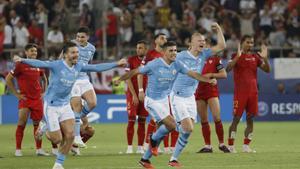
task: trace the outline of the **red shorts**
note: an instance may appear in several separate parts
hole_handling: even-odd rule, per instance
[[[19,109],[26,108],[30,109],[30,118],[35,121],[40,121],[42,119],[43,115],[43,101],[42,99],[38,99],[34,100],[26,99],[28,100],[19,100],[19,105],[18,107]]]
[[[234,93],[234,101],[233,110],[234,108],[233,114],[237,116],[242,116],[242,115],[245,109],[246,110],[247,116],[252,115],[256,116],[258,113],[258,95],[257,93],[251,94],[240,94]]]
[[[134,117],[138,115],[138,116],[142,116],[147,117],[148,115],[148,113],[144,107],[144,103],[143,102],[139,102],[139,103],[136,107],[133,103],[132,98],[131,96],[127,96],[127,107],[128,117],[130,117],[134,116]]]
[[[198,88],[195,93],[195,98],[197,101],[200,100],[204,100],[206,101],[211,98],[215,97],[219,97],[219,92],[217,91],[207,91],[209,90],[199,92]]]

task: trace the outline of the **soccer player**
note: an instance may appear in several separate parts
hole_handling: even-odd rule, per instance
[[[163,52],[162,46],[167,42],[167,38],[165,34],[163,33],[157,33],[159,34],[155,35],[154,40],[155,48],[147,52],[145,60],[142,63],[142,65],[144,65],[149,62],[157,58],[162,57],[162,50]],[[145,95],[144,90],[146,88],[142,88],[147,84],[147,76],[140,74],[138,76],[137,74],[138,84],[138,88],[139,90],[138,95],[140,102],[143,102],[144,100]],[[155,119],[151,119],[148,125],[146,134],[145,145],[146,150],[148,148],[150,135],[156,130],[156,124],[154,120]],[[166,135],[164,140],[165,152],[168,152],[169,150],[168,140],[169,135]],[[171,134],[172,134],[172,141],[175,142],[171,144],[173,145],[176,143],[178,134],[175,134],[178,132],[174,130]]]
[[[78,78],[75,83],[72,90],[71,95],[71,106],[75,114],[75,136],[74,143],[76,146],[83,147],[81,148],[86,147],[85,143],[83,143],[83,142],[80,135],[80,119],[83,118],[96,107],[97,101],[96,95],[93,86],[89,80],[89,77],[86,72],[80,72]],[[80,27],[77,32],[75,41],[74,42],[76,43],[79,50],[79,55],[78,62],[85,63],[83,64],[88,64],[93,58],[93,56],[95,52],[95,47],[91,44],[88,42],[89,36],[89,29],[86,27]],[[84,100],[84,104],[82,107],[82,98]],[[86,120],[82,120],[86,122],[88,121]]]
[[[219,143],[219,149],[227,154],[229,152],[228,148],[224,144],[224,132],[222,122],[220,116],[220,112],[219,93],[217,85],[211,85],[207,83],[199,82],[198,86],[195,93],[196,102],[197,106],[197,110],[201,120],[202,130],[202,134],[204,139],[205,145],[203,148],[198,151],[198,153],[209,153],[213,152],[211,144],[210,133],[211,135],[210,126],[208,120],[208,106],[212,113],[215,124],[215,128]],[[202,71],[202,75],[210,78],[214,78],[218,79],[227,77],[227,73],[219,56],[213,56],[206,60]]]
[[[11,89],[12,93],[18,98],[19,102],[18,123],[15,135],[16,137],[16,147],[15,156],[22,156],[21,147],[24,131],[27,121],[29,114],[33,122],[34,132],[35,133],[43,116],[43,93],[47,87],[47,79],[42,69],[32,67],[22,63],[17,63],[14,70],[11,71],[6,77],[7,86]],[[37,45],[33,44],[27,44],[25,47],[25,52],[26,58],[31,59],[36,59],[37,55]],[[35,139],[36,149],[36,154],[44,156],[50,155],[42,149],[42,140]],[[19,90],[18,92],[13,81],[16,77],[20,92]],[[43,87],[40,82],[41,78],[43,82]]]
[[[257,69],[258,67],[266,73],[270,73],[271,69],[270,64],[268,60],[268,48],[264,45],[261,46],[261,51],[257,53],[253,53],[252,49],[254,45],[254,38],[248,35],[244,35],[241,40],[241,45],[242,49],[240,49],[240,45],[238,46],[238,50],[236,54],[233,54],[231,61],[228,64],[226,69],[228,73],[230,71],[233,69],[234,81],[234,89],[233,112],[233,120],[229,128],[229,134],[228,143],[229,147],[228,147],[231,152],[236,153],[234,145],[234,141],[236,137],[237,126],[245,109],[246,112],[246,122],[247,126],[244,132],[244,137],[243,152],[254,152],[249,146],[252,139],[253,133],[253,118],[257,115],[258,111],[258,100],[257,77]]]
[[[180,154],[188,142],[188,138],[193,130],[193,124],[196,119],[197,114],[196,103],[194,94],[198,84],[196,80],[191,78],[184,74],[179,73],[175,81],[172,90],[171,97],[171,105],[172,111],[178,125],[178,130],[180,134],[176,144],[175,149],[173,153],[169,162],[169,166],[177,167],[181,166],[178,160]],[[212,56],[221,51],[225,48],[225,40],[221,28],[217,23],[212,23],[212,30],[216,31],[217,35],[217,45],[210,48],[206,48],[205,37],[199,33],[194,33],[191,38],[191,45],[189,50],[183,51],[179,53],[176,59],[177,60],[184,63],[188,67],[196,72],[201,73],[203,66],[205,62],[208,57]]]
[[[145,168],[154,168],[151,164],[150,159],[152,155],[157,156],[158,154],[158,147],[160,142],[164,136],[172,131],[176,129],[176,123],[173,117],[170,113],[169,100],[168,96],[169,96],[171,89],[176,78],[178,73],[186,74],[191,77],[199,80],[211,83],[216,83],[215,79],[210,79],[202,76],[198,73],[191,71],[180,61],[176,59],[177,47],[175,42],[169,41],[164,44],[163,49],[163,57],[155,59],[145,65],[131,71],[122,76],[119,80],[126,80],[134,75],[139,73],[148,75],[148,81],[145,100],[144,105],[146,109],[151,115],[159,126],[154,134],[150,138],[150,145],[145,153],[139,163]]]
[[[60,144],[59,151],[57,155],[55,165],[54,163],[53,169],[63,169],[63,164],[65,160],[66,156],[70,149],[72,145],[74,138],[74,126],[75,122],[74,117],[74,113],[71,108],[70,101],[70,96],[72,88],[79,75],[80,72],[95,71],[99,72],[111,69],[118,66],[126,64],[126,60],[123,59],[115,63],[108,63],[93,65],[89,65],[79,62],[78,63],[78,58],[79,52],[76,44],[72,42],[66,42],[63,48],[63,60],[49,61],[41,61],[33,59],[23,59],[17,56],[14,58],[15,62],[21,62],[33,66],[33,67],[46,68],[50,70],[50,77],[49,86],[46,92],[44,99],[44,116],[46,120],[48,128],[47,135],[51,142],[55,144]]]
[[[144,154],[143,145],[145,137],[145,122],[148,115],[148,113],[145,109],[143,103],[144,102],[139,101],[138,96],[138,87],[137,76],[133,76],[133,77],[127,80],[127,85],[128,87],[126,97],[127,95],[127,107],[128,115],[127,136],[127,143],[128,145],[126,153],[129,154],[133,153],[133,147],[132,145],[134,133],[134,125],[136,120],[136,116],[138,116],[138,127],[137,131],[138,137],[138,147],[136,153],[139,153]],[[136,51],[137,55],[129,57],[128,60],[128,66],[125,71],[129,71],[138,68],[142,63],[145,59],[145,56],[147,52],[147,42],[145,41],[139,41],[136,46]],[[142,89],[145,89],[146,85],[146,83],[144,83]]]

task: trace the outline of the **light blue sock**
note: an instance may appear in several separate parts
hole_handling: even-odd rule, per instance
[[[160,141],[164,136],[170,132],[166,127],[164,124],[160,126],[157,130],[152,136],[151,138],[155,141]]]
[[[63,165],[63,164],[65,160],[66,156],[60,152],[58,152],[56,159],[56,163],[58,163],[62,165]]]
[[[178,157],[188,142],[188,139],[191,133],[186,132],[182,129],[181,125],[178,127],[179,131],[180,134],[175,146],[175,149],[170,161],[175,160],[179,159],[178,158]]]
[[[75,136],[80,136],[80,121],[81,117],[80,113],[76,112],[74,112],[75,118],[75,129],[74,127],[75,132]]]
[[[90,112],[91,110],[86,102],[85,102],[82,109],[81,114],[80,112],[81,117],[83,117],[87,116]]]

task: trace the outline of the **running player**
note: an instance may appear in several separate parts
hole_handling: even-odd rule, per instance
[[[35,133],[43,116],[43,93],[47,87],[47,79],[43,70],[38,68],[34,68],[28,65],[21,63],[17,63],[14,70],[11,71],[6,77],[7,85],[15,96],[19,99],[19,111],[18,115],[19,115],[18,123],[15,135],[16,135],[16,147],[15,156],[22,156],[21,147],[22,142],[25,128],[29,114],[33,122],[34,132]],[[33,44],[27,44],[25,47],[25,52],[26,58],[31,59],[36,59],[37,55],[37,45]],[[48,156],[49,154],[45,152],[42,148],[42,140],[35,139],[36,147],[36,155]],[[17,80],[20,92],[18,92],[14,84],[13,79],[16,78]],[[43,87],[40,83],[41,78],[43,82]]]
[[[111,69],[118,66],[126,64],[126,61],[123,59],[115,63],[107,63],[95,65],[89,65],[82,63],[78,62],[78,49],[76,44],[71,42],[66,42],[63,48],[63,60],[52,61],[41,61],[33,59],[23,59],[17,56],[14,58],[15,62],[20,62],[34,66],[32,67],[46,68],[50,70],[50,78],[49,86],[46,92],[44,100],[45,101],[44,108],[44,116],[46,120],[48,128],[47,135],[51,142],[55,144],[60,144],[59,151],[57,155],[55,165],[54,163],[53,169],[63,169],[63,164],[65,160],[66,156],[70,149],[73,143],[74,139],[74,126],[75,122],[74,117],[74,113],[71,108],[70,101],[70,96],[72,88],[80,72],[95,71],[99,72]]]
[[[186,74],[191,77],[199,80],[211,83],[215,83],[217,81],[202,76],[194,71],[190,71],[182,62],[176,59],[177,49],[175,42],[170,41],[165,43],[163,49],[163,53],[164,53],[162,58],[158,58],[137,69],[132,70],[121,77],[120,80],[126,80],[134,75],[139,73],[148,75],[148,83],[146,93],[145,101],[144,103],[145,107],[154,119],[159,126],[155,133],[150,137],[150,145],[145,153],[139,163],[145,168],[154,168],[151,164],[150,159],[152,155],[157,156],[158,154],[158,148],[159,144],[165,135],[176,129],[176,123],[173,117],[170,113],[169,100],[169,95],[174,82],[176,78],[178,73]]]
[[[180,134],[176,144],[175,149],[169,162],[169,166],[176,167],[181,167],[180,163],[178,162],[178,158],[180,154],[188,142],[188,138],[193,130],[193,124],[196,119],[197,114],[196,103],[194,94],[198,84],[196,80],[191,78],[184,74],[179,73],[175,81],[172,90],[171,97],[171,103],[172,111],[177,123],[179,126],[177,127]],[[183,51],[179,53],[176,60],[183,62],[184,64],[192,70],[201,73],[204,64],[208,57],[212,56],[221,51],[225,48],[225,41],[221,27],[216,23],[212,23],[212,30],[216,31],[217,35],[217,45],[210,48],[206,48],[205,40],[204,36],[199,33],[194,33],[191,38],[191,45],[189,50]]]
[[[231,152],[236,153],[234,145],[234,141],[236,137],[237,126],[245,109],[246,112],[246,118],[247,126],[244,132],[244,136],[243,152],[254,152],[249,146],[253,136],[253,118],[257,115],[258,111],[258,100],[257,77],[257,69],[258,67],[266,73],[270,73],[271,69],[270,64],[268,60],[268,48],[264,45],[261,46],[261,51],[257,53],[253,53],[252,49],[254,45],[254,38],[248,35],[244,35],[241,40],[242,51],[239,44],[237,54],[233,54],[231,61],[228,64],[226,69],[228,73],[230,71],[233,69],[234,81],[234,89],[233,112],[233,120],[230,126],[229,130],[228,147]]]
[[[134,133],[134,125],[136,120],[136,116],[138,116],[138,127],[137,131],[138,137],[138,147],[136,152],[139,153],[143,154],[144,152],[143,145],[145,137],[145,122],[148,115],[148,113],[145,109],[143,104],[144,103],[139,101],[138,96],[138,87],[137,76],[134,76],[126,81],[128,86],[126,97],[127,95],[127,107],[128,115],[127,136],[127,143],[128,145],[126,153],[129,154],[133,153],[133,147],[132,145]],[[147,50],[147,43],[144,41],[139,41],[136,47],[136,51],[137,55],[129,57],[128,60],[128,66],[125,71],[129,71],[138,68],[142,63],[142,61],[144,61]],[[146,83],[143,84],[143,89],[145,89],[146,85]]]

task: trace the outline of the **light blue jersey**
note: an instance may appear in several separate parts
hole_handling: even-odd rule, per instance
[[[86,46],[84,46],[84,47],[78,44],[78,42],[74,41],[77,45],[79,52],[78,62],[80,62],[84,64],[88,64],[91,60],[92,61],[95,51],[96,51],[95,46],[88,42]],[[83,80],[85,79],[89,79],[89,78],[86,72],[80,72],[78,78],[79,79]]]
[[[41,68],[47,68],[50,70],[49,85],[45,95],[44,100],[48,105],[53,106],[60,106],[68,104],[70,101],[70,95],[73,85],[78,77],[80,72],[87,72],[92,71],[99,72],[111,69],[118,65],[115,63],[107,63],[90,65],[81,63],[79,63],[71,67],[70,68],[64,60],[50,61],[43,61],[32,59],[23,59],[22,62],[31,66]]]
[[[195,57],[188,51],[183,51],[177,54],[176,61],[179,61],[183,63],[191,70],[197,72],[201,74],[206,59],[212,55],[212,50],[208,48],[207,49],[203,49],[199,57]],[[199,81],[185,74],[179,73],[174,83],[172,90],[173,93],[181,97],[189,97],[193,95],[194,95],[196,89]]]
[[[172,88],[173,83],[175,80],[178,73],[179,72],[183,74],[185,74],[189,71],[182,63],[178,62],[172,62],[169,66],[162,58],[158,58],[148,63],[144,66],[139,68],[140,73],[148,75],[148,82],[146,92],[146,96],[150,97],[152,99],[157,100],[166,98],[170,93]]]

